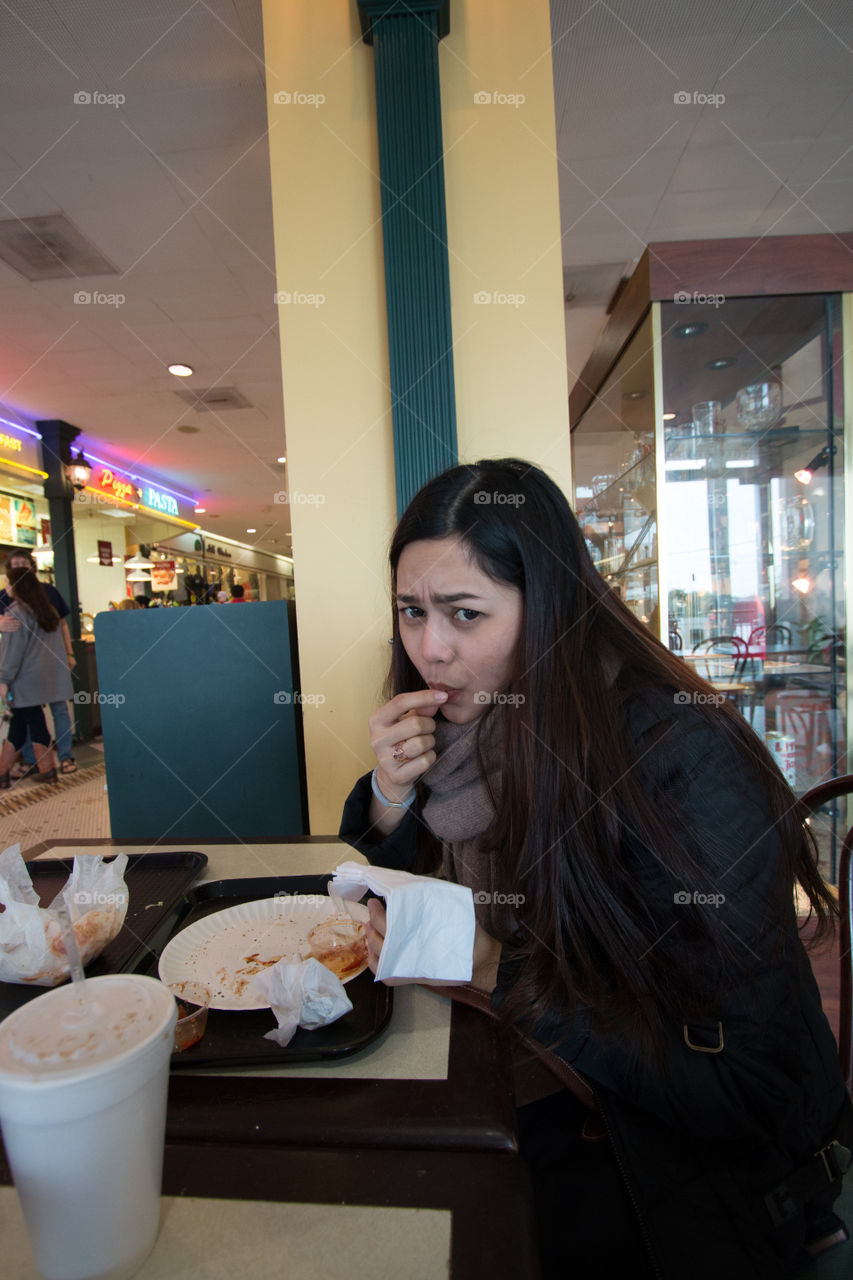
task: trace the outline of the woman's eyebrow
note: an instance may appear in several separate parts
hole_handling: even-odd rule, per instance
[[[433,602],[439,604],[457,603],[462,600],[472,600],[481,601],[483,598],[471,592],[460,592],[451,594],[436,594],[430,597]],[[397,594],[397,601],[404,604],[415,604],[419,602],[420,597],[416,595],[406,594]]]

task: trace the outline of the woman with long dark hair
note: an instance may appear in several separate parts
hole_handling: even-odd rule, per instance
[[[0,645],[0,699],[4,702],[11,696],[12,712],[7,739],[0,750],[0,790],[10,787],[10,772],[30,731],[38,769],[36,780],[44,782],[57,781],[56,762],[50,746],[50,737],[43,710],[43,704],[72,698],[72,685],[58,614],[30,567],[19,566],[8,569],[7,584],[14,603],[8,612],[20,620],[21,628],[5,634]]]
[[[446,876],[473,889],[477,920],[473,980],[506,1020],[587,1080],[596,1098],[592,1115],[534,1055],[516,1054],[516,1095],[522,1148],[533,1177],[544,1276],[592,1275],[605,1265],[631,1265],[631,1276],[777,1278],[793,1273],[820,1245],[845,1235],[832,1210],[853,1136],[853,1115],[832,1037],[798,933],[794,885],[811,905],[817,939],[831,934],[836,903],[820,877],[803,810],[759,740],[734,707],[656,640],[595,570],[576,521],[560,489],[534,465],[512,459],[456,467],[425,485],[404,514],[392,540],[393,641],[386,702],[369,722],[377,768],[359,782],[347,802],[340,834],[375,863]],[[371,902],[370,956],[375,969],[384,934],[384,911]]]

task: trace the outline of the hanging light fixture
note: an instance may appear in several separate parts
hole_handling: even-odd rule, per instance
[[[154,565],[154,561],[148,558],[144,557],[137,553],[137,554],[129,558],[125,562],[125,568],[134,570],[139,569],[149,569]]]
[[[151,575],[140,568],[137,568],[127,575],[127,582],[151,582]]]
[[[91,480],[92,468],[85,458],[81,450],[65,465],[65,475],[75,490],[83,490]]]

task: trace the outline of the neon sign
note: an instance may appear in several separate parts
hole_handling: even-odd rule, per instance
[[[130,495],[138,496],[138,491],[132,483],[122,479],[109,468],[102,468],[97,478],[97,483],[100,488],[112,494],[116,499],[126,502],[132,502]]]
[[[172,515],[177,516],[179,512],[177,501],[173,496],[161,492],[151,486],[147,486],[144,491],[143,503],[147,506]]]

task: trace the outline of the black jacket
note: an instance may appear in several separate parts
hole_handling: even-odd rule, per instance
[[[694,830],[711,832],[720,861],[705,868],[724,893],[723,920],[752,956],[749,981],[727,991],[713,1017],[667,1028],[667,1073],[638,1066],[620,1039],[595,1031],[584,1014],[556,1008],[535,1034],[591,1082],[656,1271],[667,1279],[777,1280],[794,1272],[810,1223],[828,1214],[841,1189],[832,1148],[825,1159],[815,1154],[837,1137],[848,1151],[853,1144],[853,1110],[842,1077],[835,1040],[827,1023],[791,905],[781,942],[769,933],[767,904],[777,879],[778,839],[767,797],[748,751],[721,737],[701,714],[664,690],[631,693],[623,705],[624,722],[649,794],[664,790]],[[369,831],[370,777],[360,779],[346,803],[339,835],[376,864],[411,869],[416,852],[419,815],[410,812],[387,840],[374,842]],[[672,902],[673,888],[654,858],[626,836],[625,850],[651,899]],[[679,956],[676,943],[674,962],[713,971],[714,957],[691,948]],[[502,965],[493,1002],[499,1004],[512,980],[512,965]]]

